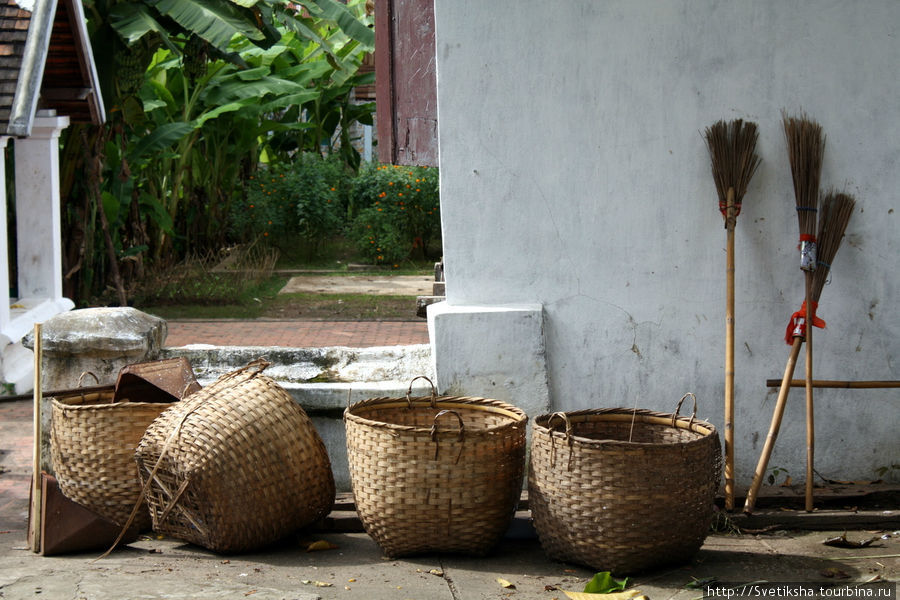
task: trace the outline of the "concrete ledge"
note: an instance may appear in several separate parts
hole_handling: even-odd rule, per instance
[[[482,396],[505,401],[520,407],[532,417],[547,412],[550,407],[543,328],[543,310],[541,304],[513,305],[508,306],[450,305],[445,301],[428,306],[428,323],[438,387],[441,393]]]
[[[201,383],[208,382],[230,371],[241,367],[262,356],[272,363],[264,372],[280,383],[346,383],[376,381],[390,381],[408,384],[413,378],[423,375],[433,379],[433,368],[429,344],[374,347],[366,348],[327,347],[321,348],[242,347],[196,345],[162,349],[163,357],[187,357]]]

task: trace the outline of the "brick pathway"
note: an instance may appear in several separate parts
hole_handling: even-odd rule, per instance
[[[27,525],[28,503],[31,475],[33,446],[32,441],[33,423],[32,416],[33,400],[20,400],[18,401],[0,401],[0,534],[7,534],[12,531],[24,531]]]
[[[413,321],[343,321],[265,320],[241,321],[217,320],[188,320],[168,322],[168,336],[165,343],[166,347],[176,347],[191,344],[205,344],[231,346],[321,347],[326,346],[364,347],[418,344],[425,344],[429,341],[426,320]]]

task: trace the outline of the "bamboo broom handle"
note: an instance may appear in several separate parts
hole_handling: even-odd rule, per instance
[[[734,188],[729,188],[726,197],[727,260],[726,277],[727,294],[726,305],[726,346],[725,369],[725,406],[724,410],[725,464],[724,472],[725,486],[725,508],[729,511],[734,509],[734,344],[735,319],[734,315],[735,293],[735,228],[736,220],[734,202]]]
[[[814,388],[866,389],[877,389],[900,388],[900,381],[896,380],[873,380],[857,381],[835,380],[815,380],[811,381]],[[795,379],[790,380],[790,387],[803,387],[807,384],[805,380]],[[777,379],[766,379],[766,387],[777,387],[781,385],[781,380]]]
[[[805,369],[807,448],[805,498],[805,508],[806,512],[812,512],[814,504],[813,490],[814,474],[815,429],[814,418],[814,396],[812,383],[813,379],[813,303],[811,298],[814,275],[813,271],[806,271],[805,276],[806,298],[806,360]]]
[[[33,418],[33,471],[30,512],[30,545],[33,553],[39,553],[41,546],[41,513],[42,503],[41,474],[42,468],[41,445],[42,439],[41,424],[41,402],[42,398],[41,387],[42,335],[42,327],[40,323],[35,323],[34,328],[34,395]]]
[[[780,427],[790,389],[789,383],[793,375],[803,341],[802,337],[794,337],[789,358],[787,362],[781,386],[774,410],[772,419],[765,443],[755,471],[751,487],[748,491],[743,511],[748,514],[752,513],[760,487],[764,477]]]

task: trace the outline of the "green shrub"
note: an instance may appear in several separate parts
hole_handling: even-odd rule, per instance
[[[249,240],[263,238],[276,245],[285,245],[297,236],[317,245],[339,233],[344,225],[347,208],[347,191],[351,184],[342,164],[335,158],[324,159],[315,154],[303,153],[292,164],[263,167],[245,183],[247,191],[244,200],[235,204],[230,219],[230,227],[233,237],[238,240]]]
[[[437,168],[388,165],[368,165],[354,181],[350,210],[353,216],[348,234],[362,256],[375,264],[394,264],[416,254],[424,257],[425,251],[434,239],[439,239],[440,231],[438,172]]]

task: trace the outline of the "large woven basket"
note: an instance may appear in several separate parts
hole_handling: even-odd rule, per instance
[[[707,422],[671,414],[635,409],[609,408],[543,415],[534,420],[528,484],[530,509],[543,549],[552,558],[625,575],[669,564],[689,561],[702,545],[711,524],[720,475],[721,451],[717,430]]]
[[[351,481],[358,514],[366,530],[387,556],[394,557],[427,552],[456,552],[482,555],[497,543],[508,528],[521,492],[524,471],[527,415],[515,406],[492,399],[454,396],[435,396],[433,388],[431,397],[410,397],[412,383],[406,398],[374,398],[351,405],[344,414]]]
[[[282,387],[261,373],[268,363],[256,361],[246,367],[230,373],[164,412],[148,428],[137,450],[136,457],[155,531],[185,540],[217,552],[227,553],[251,550],[276,541],[325,516],[333,505],[335,490],[330,463],[324,444],[304,411]]]
[[[75,394],[52,398],[51,445],[52,464],[62,493],[70,499],[121,526],[126,524],[134,506],[141,499],[141,483],[134,460],[134,453],[149,424],[172,403],[113,402],[113,389],[107,391]],[[137,512],[132,525],[142,530],[150,527],[150,516],[145,504]]]

